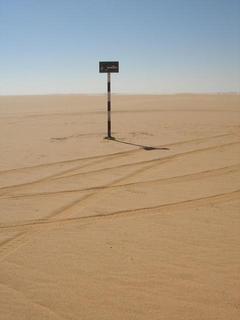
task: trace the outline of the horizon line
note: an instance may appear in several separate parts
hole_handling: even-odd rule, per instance
[[[128,93],[124,92],[116,93],[112,92],[112,95],[119,96],[134,96],[139,95],[160,96],[169,95],[167,96],[176,95],[238,95],[240,94],[240,90],[238,91],[226,91],[220,92],[222,91],[202,92],[182,92],[162,93]],[[69,95],[75,96],[79,95],[90,96],[105,96],[106,94],[105,92],[97,93],[79,93],[71,92],[73,93],[68,92],[70,93],[31,93],[9,94],[0,94],[0,97],[6,97],[37,96],[71,96]]]

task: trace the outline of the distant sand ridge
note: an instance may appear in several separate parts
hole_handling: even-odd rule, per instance
[[[118,141],[108,141],[103,139],[106,134],[106,102],[104,96],[86,96],[82,95],[62,96],[0,97],[1,154],[0,165],[0,308],[3,319],[147,319],[192,319],[240,319],[240,279],[239,275],[240,253],[240,95],[224,95],[113,96],[113,134]]]

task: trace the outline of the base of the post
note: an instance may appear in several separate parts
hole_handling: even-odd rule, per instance
[[[107,136],[105,137],[104,138],[104,139],[109,140],[116,140],[116,138],[111,136]]]

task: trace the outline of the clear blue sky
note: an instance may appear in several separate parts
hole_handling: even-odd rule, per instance
[[[120,60],[120,73],[113,75],[113,91],[117,93],[166,93],[189,92],[219,92],[240,91],[240,0],[74,0],[0,0],[0,94],[85,93],[104,93],[106,88],[106,74],[98,74],[98,61],[103,60]]]

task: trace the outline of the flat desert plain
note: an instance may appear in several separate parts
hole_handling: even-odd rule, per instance
[[[105,140],[106,130],[106,96],[71,95],[0,97],[0,320],[31,320],[97,320],[189,320],[212,319],[223,320],[240,319],[240,95],[218,95],[112,96],[112,128],[115,141]]]

